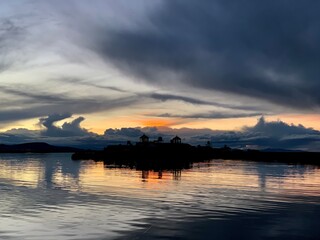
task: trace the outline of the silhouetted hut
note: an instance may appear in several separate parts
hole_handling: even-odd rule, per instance
[[[149,141],[149,137],[144,134],[140,137],[140,142],[143,143],[148,143]]]
[[[175,136],[172,140],[171,138],[171,143],[176,144],[181,144],[181,138],[177,136]]]
[[[163,138],[162,137],[158,137],[157,143],[163,143]]]

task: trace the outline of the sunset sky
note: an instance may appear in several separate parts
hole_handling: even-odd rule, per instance
[[[320,117],[319,113],[320,95],[320,28],[319,1],[300,1],[210,0],[199,1],[183,0],[156,0],[112,1],[107,0],[77,1],[18,0],[0,2],[0,143],[16,143],[32,141],[43,141],[79,146],[87,143],[103,145],[107,142],[118,142],[137,138],[142,132],[153,136],[162,135],[167,138],[179,134],[187,141],[197,144],[209,140],[218,144],[229,144],[237,147],[280,148],[320,150]]]

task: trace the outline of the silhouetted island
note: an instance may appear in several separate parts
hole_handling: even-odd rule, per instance
[[[193,146],[185,143],[181,143],[181,139],[177,136],[170,141],[170,143],[164,143],[160,137],[157,141],[150,142],[148,136],[144,135],[140,137],[140,141],[134,145],[128,141],[127,145],[113,145],[107,146],[103,151],[85,151],[77,152],[72,155],[72,160],[102,160],[109,164],[114,164],[118,166],[122,166],[133,167],[141,169],[176,169],[189,168],[191,163],[206,161],[216,159],[243,160],[273,162],[280,162],[296,164],[315,164],[320,165],[320,152],[267,152],[255,150],[246,150],[232,149],[226,146],[222,148],[212,148],[209,143],[205,146]]]

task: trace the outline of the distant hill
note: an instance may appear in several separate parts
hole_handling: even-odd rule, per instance
[[[0,144],[0,153],[29,153],[27,152],[34,153],[45,153],[64,152],[71,152],[80,151],[82,150],[78,148],[59,146],[54,146],[44,142],[33,142],[34,143],[13,144],[15,145]]]
[[[259,150],[262,152],[304,152],[306,151],[298,150],[292,150],[286,149],[270,148],[266,148],[268,149]]]

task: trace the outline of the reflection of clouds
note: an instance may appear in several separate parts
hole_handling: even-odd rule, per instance
[[[56,187],[56,179],[55,179],[58,175],[62,177],[67,176],[74,179],[78,178],[81,166],[81,162],[74,162],[70,161],[70,154],[13,154],[15,155],[7,154],[3,154],[2,157],[3,161],[0,161],[1,172],[0,173],[0,177],[9,181],[13,181],[12,184],[20,186],[31,186],[35,187],[39,186],[43,187],[46,186],[47,188]]]
[[[22,155],[18,154],[14,155],[8,154],[2,154],[0,162],[0,170],[1,168],[0,175],[1,181],[11,182],[11,184],[18,186],[26,186],[35,188],[39,185],[39,180],[43,178],[43,172],[38,170],[43,168],[43,161],[32,161],[31,155],[26,155],[22,158],[25,160],[18,160]]]
[[[141,171],[125,168],[106,168],[103,162],[85,161],[70,161],[70,154],[31,154],[29,155],[9,155],[0,161],[0,165],[4,171],[0,171],[1,176],[0,187],[0,206],[1,218],[9,221],[1,221],[1,228],[6,229],[4,233],[0,231],[0,239],[5,234],[21,239],[37,235],[47,235],[47,239],[92,238],[93,234],[98,238],[109,238],[116,237],[118,233],[124,234],[128,231],[135,231],[144,232],[153,223],[154,228],[165,229],[174,222],[194,221],[194,219],[234,219],[235,216],[272,211],[277,211],[282,208],[281,204],[287,202],[298,203],[319,197],[319,191],[320,179],[319,170],[314,167],[238,161],[216,161],[194,164],[194,168],[181,171]],[[265,192],[260,188],[265,182]],[[20,182],[18,177],[26,174]],[[141,182],[143,176],[145,181]]]
[[[4,160],[0,161],[1,167],[5,166],[1,176],[0,192],[1,196],[0,203],[0,210],[5,221],[1,221],[1,229],[5,230],[0,233],[0,237],[5,236],[14,239],[24,239],[45,236],[45,239],[74,239],[75,234],[80,239],[88,239],[94,236],[101,235],[109,238],[114,237],[121,236],[121,232],[140,229],[143,224],[143,213],[135,210],[130,201],[112,196],[106,197],[108,195],[100,196],[83,191],[78,179],[81,162],[72,162],[69,155],[55,154],[53,155],[36,155],[29,158],[27,155],[13,155]],[[130,223],[136,221],[141,222],[141,226],[135,226]],[[70,186],[74,183],[74,179],[77,179],[76,185]],[[24,176],[20,183],[18,177]],[[61,181],[61,177],[64,177],[65,182]],[[11,175],[15,179],[9,179]]]
[[[265,163],[261,162],[263,163],[247,164],[244,169],[249,173],[255,170],[259,179],[259,186],[262,191],[268,191],[281,193],[283,190],[287,193],[295,194],[299,191],[306,187],[311,183],[320,183],[320,178],[317,177],[317,173],[320,171],[318,166],[306,165],[291,165],[280,163]],[[308,192],[304,192],[303,194],[308,194]]]

